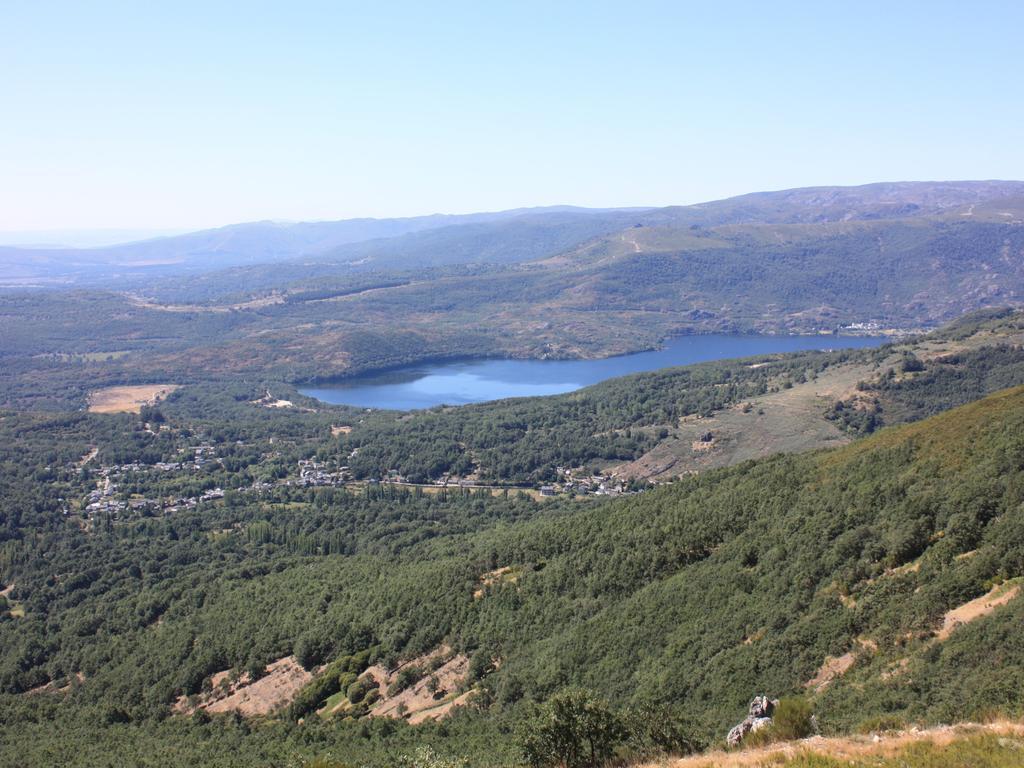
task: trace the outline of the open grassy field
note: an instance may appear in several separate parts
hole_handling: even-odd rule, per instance
[[[619,476],[663,480],[693,472],[734,465],[740,462],[780,452],[793,453],[842,445],[854,437],[824,416],[832,403],[856,396],[858,382],[876,380],[889,368],[898,368],[904,354],[912,350],[917,357],[925,361],[978,349],[986,344],[1000,343],[1018,345],[1024,344],[1024,333],[1004,332],[998,335],[982,332],[961,340],[932,339],[909,341],[896,345],[885,359],[877,363],[857,360],[830,367],[816,377],[736,404],[709,417],[686,416],[677,424],[667,424],[669,435],[637,460],[608,468]]]
[[[143,405],[155,403],[179,387],[172,384],[149,384],[147,385],[117,386],[97,390],[91,393],[88,398],[89,406],[88,411],[96,413],[138,413]]]

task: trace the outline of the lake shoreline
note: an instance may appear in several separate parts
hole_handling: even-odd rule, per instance
[[[513,354],[509,355],[474,354],[452,355],[437,354],[389,365],[359,367],[352,371],[324,376],[315,376],[289,382],[298,390],[339,387],[421,366],[478,362],[573,362],[602,361],[662,350],[674,341],[691,338],[732,336],[744,338],[787,339],[823,339],[830,338],[879,340],[883,343],[900,341],[913,336],[928,333],[931,329],[908,330],[900,329],[869,332],[852,331],[843,333],[775,333],[707,331],[678,333],[663,337],[657,344],[640,346],[625,352],[589,356],[569,355],[534,356]],[[839,349],[854,348],[845,345]]]
[[[861,334],[688,334],[666,338],[658,348],[600,358],[522,358],[466,356],[433,358],[308,384],[297,388],[302,395],[328,404],[401,411],[421,410],[442,405],[455,406],[519,397],[547,396],[571,392],[610,379],[632,374],[694,364],[794,352],[851,349],[880,346],[893,340],[888,336]]]

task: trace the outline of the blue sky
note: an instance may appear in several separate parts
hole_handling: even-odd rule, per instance
[[[604,206],[690,203],[763,189],[907,179],[1024,178],[1023,2],[961,2],[464,2],[62,2],[0,2],[0,230],[79,228],[194,228],[257,219],[324,219],[484,210],[563,203]]]

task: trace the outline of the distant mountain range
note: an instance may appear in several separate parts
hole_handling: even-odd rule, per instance
[[[819,187],[756,193],[696,205],[659,208],[593,209],[565,206],[518,209],[498,212],[385,219],[356,219],[326,222],[253,222],[173,236],[94,248],[0,247],[0,287],[46,287],[75,286],[134,287],[162,277],[294,260],[357,271],[410,270],[458,264],[510,264],[546,258],[595,238],[634,226],[681,228],[706,228],[748,224],[810,224],[919,218],[940,215],[961,207],[1024,196],[1024,181],[954,181],[881,183],[855,187]]]
[[[8,285],[64,286],[75,290],[9,290],[0,292],[0,380],[9,375],[18,400],[57,397],[63,401],[102,378],[112,384],[258,376],[293,383],[333,378],[430,359],[462,357],[589,358],[652,349],[669,336],[691,333],[898,333],[927,330],[977,308],[1024,306],[1024,182],[936,182],[805,189],[753,194],[699,205],[640,210],[542,209],[456,217],[285,225],[251,224],[109,248],[71,251],[0,250],[0,274]],[[54,389],[40,390],[43,375]],[[91,367],[84,378],[77,362]]]
[[[34,246],[0,246],[0,287],[114,284],[150,276],[219,269],[245,264],[268,263],[300,257],[324,256],[343,246],[444,228],[493,225],[496,232],[502,232],[502,225],[513,220],[537,222],[548,228],[572,227],[593,220],[614,219],[632,209],[589,209],[567,205],[459,215],[438,214],[418,217],[381,219],[366,218],[320,222],[283,222],[265,221],[237,224],[219,228],[94,248],[49,248]]]

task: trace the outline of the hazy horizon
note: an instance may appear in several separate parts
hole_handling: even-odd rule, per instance
[[[364,219],[377,219],[428,218],[434,216],[460,216],[483,213],[498,213],[517,210],[527,211],[557,208],[572,208],[592,210],[647,210],[663,207],[698,205],[729,198],[692,200],[684,203],[669,203],[663,206],[628,205],[616,206],[582,206],[566,203],[537,206],[524,205],[498,211],[490,210],[433,211],[397,217],[383,216],[348,217],[296,220],[272,219],[223,222],[210,226],[140,229],[108,227],[66,229],[0,230],[0,246],[46,249],[51,248],[97,248],[232,226],[268,222],[282,225],[330,222]],[[1019,182],[1024,180],[1007,179],[970,179],[884,180],[858,185],[816,185],[801,188],[857,186],[869,186],[876,184],[965,182]],[[731,197],[757,193],[787,191],[779,189],[758,189],[740,193]]]
[[[1012,2],[987,3],[985,14],[951,2],[900,5],[866,3],[856,8],[732,2],[713,9],[658,2],[631,4],[526,4],[485,10],[471,4],[362,6],[308,1],[287,7],[255,2],[244,9],[186,2],[165,8],[66,3],[11,6],[0,34],[0,64],[17,75],[0,83],[8,118],[0,128],[0,164],[8,181],[0,192],[0,233],[113,229],[186,231],[267,219],[298,221],[396,217],[567,204],[589,207],[660,206],[709,201],[754,191],[825,185],[854,185],[884,180],[1024,178],[1024,153],[1015,150],[1024,104],[1012,97],[1024,58],[1015,36],[1024,21],[1024,7]]]

